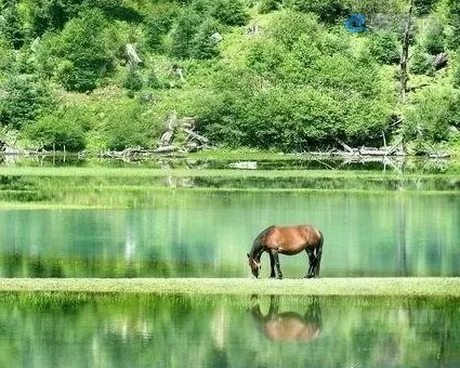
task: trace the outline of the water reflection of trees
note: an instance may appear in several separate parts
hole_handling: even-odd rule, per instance
[[[257,366],[263,367],[310,366],[330,367],[343,366],[387,367],[447,365],[456,363],[460,358],[458,347],[460,340],[460,314],[455,300],[405,300],[322,298],[316,299],[283,297],[279,299],[263,297],[251,302],[248,297],[214,298],[162,297],[102,295],[98,296],[42,294],[16,296],[10,294],[0,297],[0,366],[30,366],[34,362],[43,366],[109,366],[113,367],[160,366],[170,367],[197,366],[201,367],[226,366],[230,367]],[[321,336],[300,347],[299,342],[268,341],[259,331],[260,315],[265,318],[271,309],[273,315],[299,319],[306,325],[321,327]]]

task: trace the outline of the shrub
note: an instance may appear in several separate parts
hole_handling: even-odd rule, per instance
[[[42,57],[46,63],[54,59],[60,60],[54,67],[58,79],[67,90],[82,92],[90,91],[96,88],[101,79],[105,76],[113,69],[114,63],[114,57],[112,51],[116,46],[110,44],[107,39],[105,33],[107,23],[103,14],[97,10],[84,11],[78,18],[75,18],[68,22],[61,34],[53,36],[45,41],[44,49]]]
[[[85,146],[85,133],[78,121],[64,118],[62,114],[54,114],[42,118],[36,122],[27,126],[24,131],[25,136],[41,145],[48,150],[53,149],[53,144],[56,150],[63,150],[64,148],[69,151],[77,151],[82,150]]]
[[[370,53],[379,63],[383,64],[387,64],[391,65],[399,62],[400,58],[400,54],[399,45],[396,35],[389,33],[376,33],[371,36]]]
[[[432,10],[434,6],[440,0],[414,0],[414,3],[416,11],[418,15],[424,15],[429,14]]]
[[[449,24],[452,28],[449,39],[450,48],[455,49],[460,47],[460,2],[457,0],[447,0],[448,8],[448,20]]]
[[[322,22],[331,24],[336,22],[351,12],[347,4],[342,0],[312,0],[308,1],[302,0],[285,0],[286,4],[296,10],[307,13],[313,13],[317,14]]]
[[[176,23],[173,28],[171,36],[171,52],[172,56],[180,58],[188,58],[191,54],[191,50],[193,46],[193,41],[198,28],[201,22],[201,17],[197,12],[189,11],[184,11],[178,18]]]
[[[460,127],[460,93],[447,86],[436,86],[419,92],[414,97],[413,104],[407,107],[405,111],[405,117],[404,134],[407,140],[417,140],[438,143],[448,139],[449,135],[449,126]]]
[[[258,5],[258,9],[259,13],[263,14],[268,13],[273,11],[278,10],[282,2],[282,0],[261,0]]]
[[[171,9],[170,7],[164,8],[166,9],[161,8],[160,11],[150,15],[146,20],[145,25],[146,43],[149,48],[155,51],[162,51],[162,45],[164,36],[168,33],[173,25],[173,22],[177,12],[175,8]]]
[[[131,69],[127,72],[125,80],[123,84],[123,87],[131,91],[138,91],[142,89],[144,84],[143,79],[139,72],[136,70]]]
[[[47,31],[57,30],[61,30],[65,25],[69,19],[77,14],[83,0],[78,1],[72,0],[37,0],[30,3],[29,10],[32,36],[40,36]]]
[[[313,38],[317,38],[319,33],[323,31],[322,27],[319,25],[316,17],[310,14],[304,14],[288,10],[280,12],[275,15],[268,31],[268,35],[277,41],[280,42],[289,49],[303,36],[307,35],[312,36],[310,41],[313,41]]]
[[[25,39],[25,33],[23,29],[21,20],[16,1],[11,1],[11,3],[3,9],[1,14],[0,21],[0,34],[3,34],[8,41],[13,47],[15,49],[19,49],[23,46]],[[2,5],[0,2],[0,6]]]
[[[217,42],[210,37],[219,30],[219,26],[218,22],[211,18],[206,20],[197,28],[197,32],[195,36],[192,41],[192,45],[190,53],[191,57],[198,59],[210,59],[218,55],[219,51],[217,46]]]
[[[11,124],[13,128],[20,129],[27,124],[35,121],[42,115],[51,109],[54,105],[54,98],[48,86],[36,77],[27,75],[19,75],[10,77],[3,86],[4,92],[4,98],[0,99],[0,122],[4,125]]]
[[[432,54],[430,55],[435,55],[444,51],[445,49],[446,37],[444,33],[444,26],[440,21],[436,20],[430,20],[426,29],[421,36],[421,45],[427,53]]]
[[[249,18],[249,16],[245,9],[243,2],[240,0],[210,0],[209,15],[215,18],[221,23],[225,25],[232,26],[240,26],[245,25]]]
[[[423,52],[420,48],[416,48],[413,53],[410,63],[410,71],[415,74],[419,74],[432,75],[434,72],[433,57]]]
[[[116,19],[128,22],[134,22],[139,23],[144,20],[144,16],[134,7],[128,1],[124,0],[84,0],[82,9],[98,9],[102,10],[106,17],[112,19]]]

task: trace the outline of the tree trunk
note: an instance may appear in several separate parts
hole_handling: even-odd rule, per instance
[[[128,43],[125,47],[125,52],[128,62],[131,67],[137,67],[142,65],[143,63],[132,44]]]
[[[409,58],[410,31],[411,25],[411,20],[413,9],[413,0],[409,0],[410,4],[408,13],[406,23],[403,39],[402,52],[400,61],[401,77],[400,75],[401,89],[401,101],[403,104],[406,102],[406,98],[408,75],[407,66]]]

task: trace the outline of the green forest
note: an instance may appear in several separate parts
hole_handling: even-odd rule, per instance
[[[460,152],[460,2],[456,0],[73,0],[0,0],[0,139],[12,145],[72,151],[122,150],[128,147],[155,148],[164,129],[164,121],[173,110],[181,117],[195,117],[197,131],[218,147],[255,149],[288,152],[303,152],[332,149],[344,142],[351,147],[368,146],[378,147],[401,138],[411,153],[421,153],[429,147],[439,147],[450,152]],[[365,25],[358,31],[347,28],[347,22],[356,13],[366,17]],[[407,45],[407,85],[401,84],[401,62]]]

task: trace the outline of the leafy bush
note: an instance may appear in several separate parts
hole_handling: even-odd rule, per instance
[[[256,147],[262,149],[277,149],[287,151],[302,151],[326,146],[338,136],[353,145],[381,143],[381,133],[388,130],[389,118],[391,111],[388,104],[372,99],[363,99],[358,96],[343,95],[306,87],[297,89],[290,89],[274,87],[260,91],[250,98],[228,93],[216,97],[214,101],[209,101],[205,114],[200,115],[199,127],[209,137],[230,146],[239,146]]]
[[[266,78],[272,78],[276,76],[277,70],[281,65],[286,55],[286,49],[280,44],[268,39],[260,39],[250,45],[247,56],[247,65],[257,74]]]
[[[221,23],[225,25],[232,26],[240,26],[245,25],[249,18],[249,16],[245,9],[243,2],[240,0],[210,0],[209,13],[210,16],[215,18]]]
[[[219,30],[219,26],[218,22],[211,18],[206,20],[198,27],[197,32],[195,36],[192,41],[192,45],[190,53],[191,57],[198,59],[210,59],[218,55],[219,51],[218,52],[217,41],[210,37]]]
[[[23,29],[20,15],[18,10],[18,6],[15,1],[11,1],[9,5],[5,6],[2,10],[0,21],[0,34],[3,34],[8,41],[13,47],[15,49],[19,49],[23,46],[25,39],[25,33]],[[0,7],[2,5],[0,2]]]
[[[144,16],[136,8],[132,6],[132,3],[125,0],[85,0],[83,4],[83,9],[98,9],[102,10],[106,17],[112,19],[116,19],[128,22],[134,22],[139,23],[144,20]]]
[[[99,119],[98,123],[94,127],[93,133],[103,138],[104,148],[109,149],[121,150],[127,147],[137,147],[135,146],[147,147],[151,146],[153,140],[158,137],[159,131],[155,121],[151,115],[152,112],[147,110],[140,102],[134,99],[130,99],[126,100],[122,99],[114,106],[109,101],[99,106],[99,111],[98,115]]]
[[[61,30],[70,19],[78,13],[82,0],[77,1],[75,0],[36,0],[30,4],[29,10],[30,17],[31,31],[33,36],[40,36],[47,31],[57,30]]]
[[[416,11],[418,15],[425,15],[431,12],[434,6],[440,0],[414,0],[414,3]]]
[[[414,96],[413,104],[407,107],[405,113],[405,117],[404,134],[407,140],[416,140],[432,142],[440,142],[448,139],[449,135],[449,126],[460,127],[460,95],[458,91],[454,90],[449,86],[442,85],[422,90]]]
[[[112,70],[114,65],[114,58],[112,50],[117,48],[107,38],[105,32],[108,25],[104,16],[99,10],[90,10],[84,12],[77,18],[75,18],[68,22],[63,30],[59,35],[55,35],[45,41],[45,45],[42,51],[43,52],[42,59],[47,59],[44,64],[48,63],[53,60],[60,60],[53,67],[55,70],[58,79],[67,90],[83,92],[95,89],[102,78]]]
[[[155,8],[156,12],[149,15],[145,22],[146,43],[149,48],[155,51],[163,51],[162,46],[164,37],[170,30],[173,25],[174,20],[177,15],[177,11],[176,8],[172,8],[168,3],[168,7]]]
[[[123,87],[131,91],[138,91],[142,89],[143,85],[144,84],[143,79],[139,72],[136,70],[129,70],[126,75],[126,78],[123,84]]]
[[[313,13],[317,14],[322,22],[331,24],[336,22],[351,12],[348,6],[345,1],[339,0],[312,0],[308,1],[300,0],[285,0],[285,3],[290,7],[296,10],[307,13]]]
[[[391,65],[399,62],[400,58],[400,47],[396,35],[391,33],[374,33],[371,38],[370,52],[377,61],[382,64],[387,64]]]
[[[456,88],[460,88],[460,62],[459,64],[460,55],[457,54],[452,63],[453,67],[452,78],[453,82],[453,86]]]
[[[289,49],[303,36],[306,35],[311,36],[311,43],[315,39],[317,40],[319,34],[324,34],[322,27],[320,26],[316,17],[310,14],[303,14],[289,10],[285,10],[277,13],[270,24],[268,32],[268,36],[279,42]]]
[[[273,11],[278,10],[282,2],[282,0],[261,0],[258,5],[258,9],[259,13],[263,14],[268,13]]]
[[[199,26],[202,20],[200,16],[197,12],[189,11],[184,11],[178,18],[173,28],[171,36],[171,52],[174,57],[182,58],[186,58],[190,57],[193,46],[193,41]]]
[[[246,11],[244,3],[240,0],[193,0],[191,4],[191,9],[206,18],[212,17],[218,20],[221,24],[231,26],[240,26],[245,24],[250,17]]]
[[[412,56],[410,63],[410,71],[415,74],[419,74],[432,75],[434,72],[433,57],[423,52],[420,48],[416,48]]]
[[[446,0],[448,5],[448,15],[447,13],[449,24],[452,28],[449,39],[450,48],[455,49],[460,47],[460,2],[457,0]]]
[[[64,148],[69,151],[77,151],[82,150],[85,146],[85,133],[78,121],[69,119],[64,119],[62,114],[55,114],[43,117],[35,123],[28,125],[24,130],[25,136],[41,145],[48,150],[53,149],[53,145],[56,150],[63,150]]]
[[[10,125],[16,129],[20,129],[26,125],[36,120],[51,109],[54,105],[54,101],[52,93],[48,86],[36,77],[27,75],[17,75],[9,78],[3,86],[4,92],[4,97],[0,99],[0,123],[3,125]]]
[[[428,25],[423,35],[421,35],[421,44],[425,51],[432,55],[435,55],[444,51],[445,49],[446,37],[444,33],[444,27],[442,23],[438,20],[430,20]]]

